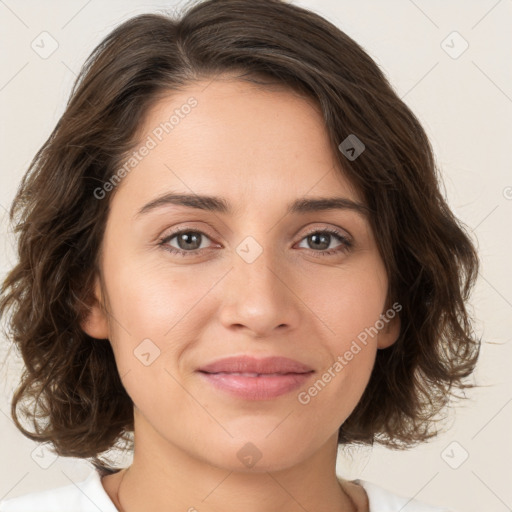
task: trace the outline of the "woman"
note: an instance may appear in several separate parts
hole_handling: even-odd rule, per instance
[[[447,405],[453,387],[471,387],[462,381],[474,371],[479,351],[465,306],[479,266],[474,246],[441,195],[431,146],[418,120],[394,92],[376,64],[355,41],[315,13],[277,0],[208,0],[194,5],[178,19],[154,14],[137,16],[115,29],[92,53],[80,74],[67,107],[54,132],[35,157],[12,205],[11,220],[17,222],[19,261],[3,283],[0,314],[12,309],[11,336],[23,355],[27,370],[12,400],[13,421],[28,438],[52,444],[59,455],[89,459],[96,468],[84,482],[3,501],[0,510],[102,510],[107,511],[172,510],[326,511],[445,510],[399,496],[366,480],[345,480],[336,475],[337,448],[359,443],[404,449],[437,435],[432,417]],[[134,460],[128,468],[116,468],[99,455],[124,440]],[[20,411],[38,426],[29,432],[19,421]],[[38,403],[39,413],[36,418],[21,402]]]

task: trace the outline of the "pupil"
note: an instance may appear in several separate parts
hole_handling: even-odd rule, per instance
[[[179,245],[181,249],[196,249],[200,246],[199,239],[200,238],[199,233],[191,232],[183,233],[178,239],[179,241]],[[325,234],[317,235],[319,234],[314,234],[309,236],[314,245],[318,249],[325,250],[329,245],[329,240],[330,235]]]
[[[188,233],[182,233],[180,237],[178,239],[179,241],[179,245],[181,249],[195,249],[199,247],[201,243],[198,243],[199,238],[198,233],[190,232]],[[190,246],[192,243],[192,247]]]
[[[323,247],[319,247],[317,244],[316,246],[317,250],[319,248],[323,250],[325,250],[329,245],[328,241],[327,241],[330,235],[323,234],[321,235],[315,234],[310,236],[310,237],[314,242],[316,245],[317,241],[319,241],[323,239],[324,240],[323,245]]]

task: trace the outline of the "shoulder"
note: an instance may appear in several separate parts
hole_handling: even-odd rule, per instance
[[[387,489],[380,486],[372,482],[358,479],[351,481],[364,488],[368,497],[369,507],[369,512],[396,512],[404,510],[408,512],[455,512],[447,508],[430,505],[417,500],[396,494]]]
[[[29,493],[21,496],[0,501],[0,512],[98,512],[99,509],[103,512],[118,512],[102,485],[99,473],[94,469],[85,480],[56,488],[47,490]]]

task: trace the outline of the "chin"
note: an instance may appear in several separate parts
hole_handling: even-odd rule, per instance
[[[307,441],[303,438],[295,442],[287,435],[278,435],[277,431],[271,432],[275,427],[274,423],[272,427],[262,432],[261,430],[253,437],[247,434],[239,437],[235,436],[224,443],[218,439],[211,442],[210,446],[216,446],[215,452],[210,452],[207,458],[209,463],[217,467],[227,470],[242,473],[261,473],[285,470],[305,460],[309,456]],[[312,454],[316,447],[309,447]]]

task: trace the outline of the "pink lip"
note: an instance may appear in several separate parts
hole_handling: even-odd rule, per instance
[[[233,357],[224,358],[203,366],[197,370],[210,373],[228,372],[231,373],[236,372],[259,373],[263,374],[276,373],[304,373],[312,371],[312,368],[295,360],[283,357],[275,357],[257,358],[249,356],[231,356]]]
[[[309,367],[297,361],[282,357],[270,357],[262,359],[246,356],[232,357],[216,361],[202,367],[197,370],[210,384],[232,395],[250,400],[266,400],[274,398],[289,392],[303,385],[311,376],[314,371]],[[250,373],[259,375],[239,375],[239,373]]]

